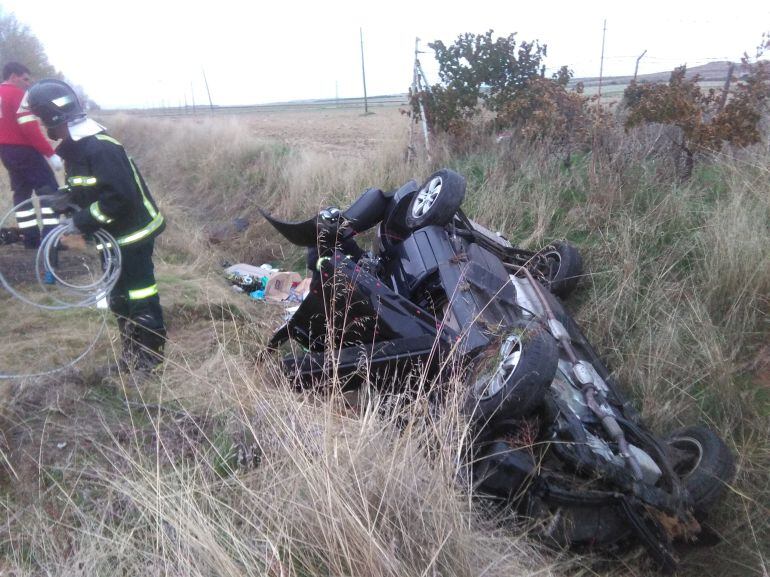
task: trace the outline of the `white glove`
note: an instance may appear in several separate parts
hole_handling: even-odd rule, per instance
[[[63,162],[61,158],[56,153],[51,156],[47,158],[49,164],[54,171],[58,172],[63,170]]]

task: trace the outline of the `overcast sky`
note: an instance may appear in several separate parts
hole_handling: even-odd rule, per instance
[[[426,50],[428,42],[438,39],[448,43],[464,32],[482,33],[491,28],[498,36],[516,32],[518,40],[539,40],[548,45],[547,65],[552,69],[568,64],[578,77],[599,75],[603,21],[607,21],[604,75],[632,74],[637,56],[648,50],[640,65],[640,73],[668,70],[685,62],[691,66],[717,60],[738,60],[744,51],[754,52],[763,32],[770,30],[770,1],[737,0],[731,2],[659,0],[629,1],[577,1],[397,0],[272,0],[190,2],[174,0],[139,0],[116,2],[109,0],[0,0],[0,6],[28,26],[44,45],[50,62],[103,107],[150,107],[208,103],[204,81],[204,70],[214,104],[225,105],[260,103],[312,98],[356,97],[363,96],[359,29],[363,29],[367,90],[369,95],[406,92],[412,77],[415,37],[420,37]],[[437,81],[435,61],[431,52],[420,56],[431,83]]]

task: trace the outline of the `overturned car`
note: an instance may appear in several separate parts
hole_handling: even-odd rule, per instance
[[[664,570],[674,570],[676,542],[708,542],[711,534],[702,522],[733,474],[733,457],[717,434],[702,426],[685,427],[664,439],[653,434],[621,392],[612,375],[560,301],[574,290],[582,272],[582,260],[576,248],[567,242],[555,242],[538,251],[523,250],[467,217],[461,208],[467,186],[462,175],[443,168],[419,185],[413,180],[391,193],[369,188],[347,209],[328,208],[302,222],[284,222],[262,213],[289,242],[308,248],[308,265],[314,272],[309,295],[269,342],[274,350],[290,340],[302,346],[282,358],[284,370],[304,384],[320,383],[333,375],[355,383],[365,366],[368,379],[416,370],[439,383],[448,370],[462,370],[467,387],[463,410],[475,432],[472,456],[474,480],[480,491],[510,501],[523,515],[539,520],[542,534],[562,545],[610,548],[641,542]],[[374,251],[364,252],[355,241],[355,236],[376,227]],[[515,441],[523,437],[537,440],[524,444]]]

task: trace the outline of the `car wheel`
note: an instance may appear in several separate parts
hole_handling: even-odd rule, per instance
[[[472,421],[484,425],[500,419],[520,418],[531,413],[541,405],[545,394],[555,375],[558,363],[558,350],[556,341],[541,325],[534,325],[518,333],[512,332],[503,339],[500,348],[489,349],[474,360],[470,373],[468,397],[465,406],[465,411]]]
[[[677,430],[666,438],[674,470],[689,492],[696,516],[704,516],[716,503],[733,477],[735,470],[733,457],[728,448],[715,432],[703,426],[690,426]]]
[[[418,191],[414,195],[407,210],[406,223],[409,229],[414,230],[431,225],[444,226],[450,222],[461,205],[465,195],[466,183],[464,177],[448,169],[442,169],[430,176]]]
[[[536,534],[560,547],[587,547],[591,548],[608,547],[628,538],[631,533],[631,529],[625,517],[618,507],[609,504],[599,505],[594,504],[583,506],[578,505],[549,508],[535,499],[531,499],[529,514],[539,522],[535,529]]]
[[[550,291],[561,298],[566,298],[574,291],[583,272],[582,258],[576,247],[569,243],[560,241],[551,244],[541,251],[541,255],[545,258],[547,265],[547,279]]]

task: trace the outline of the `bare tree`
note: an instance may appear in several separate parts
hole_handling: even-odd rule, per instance
[[[19,22],[13,13],[5,13],[0,7],[0,66],[9,61],[17,61],[28,67],[35,78],[52,77],[61,77],[60,73],[50,64],[42,44],[26,25]]]

